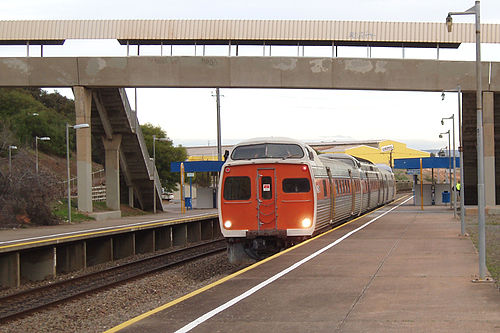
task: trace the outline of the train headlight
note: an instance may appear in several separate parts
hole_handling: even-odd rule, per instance
[[[301,224],[303,228],[310,228],[312,226],[312,222],[311,219],[307,218],[306,218],[302,220]]]
[[[226,220],[224,223],[224,227],[227,229],[230,229],[232,225],[232,222],[230,220]]]

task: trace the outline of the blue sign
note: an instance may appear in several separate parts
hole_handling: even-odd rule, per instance
[[[183,162],[184,166],[185,172],[220,172],[224,163],[223,161],[189,161]],[[180,172],[180,166],[181,162],[171,162],[171,172]]]
[[[420,160],[422,160],[422,168],[427,169],[433,168],[437,169],[441,168],[442,169],[448,169],[450,164],[451,159],[451,167],[453,167],[453,159],[448,157],[428,157],[426,158],[417,158],[395,159],[394,162],[394,169],[420,169]],[[460,166],[460,159],[456,156],[456,167],[459,168]]]

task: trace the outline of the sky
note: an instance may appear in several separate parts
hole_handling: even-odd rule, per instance
[[[221,89],[221,131],[223,144],[233,144],[252,137],[273,136],[284,136],[311,142],[338,140],[362,140],[391,139],[406,143],[414,149],[439,149],[448,145],[447,136],[439,140],[438,135],[451,127],[451,121],[441,126],[440,119],[457,112],[457,96],[450,92],[442,102],[441,93],[319,90],[253,89]],[[0,20],[52,19],[275,19],[443,22],[449,11],[464,11],[475,4],[470,0],[376,0],[324,1],[255,0],[251,1],[229,0],[202,1],[198,0],[143,0],[139,1],[123,0],[78,0],[19,0],[0,2]],[[163,128],[176,145],[181,144],[185,146],[216,144],[217,137],[216,106],[213,89],[144,89],[137,89],[137,111],[140,123],[148,122]],[[44,46],[44,56],[126,56],[126,48],[111,40],[69,40],[62,46]],[[475,48],[474,44],[464,44],[457,50],[440,50],[440,60],[475,60]],[[500,23],[500,0],[482,0],[481,5],[481,23]],[[482,61],[500,61],[500,45],[488,45],[482,44]],[[401,58],[401,50],[394,48],[372,48],[372,58]],[[405,49],[405,58],[436,59],[436,50]],[[366,47],[339,47],[339,57],[367,57]],[[27,47],[0,46],[0,56],[25,56]],[[305,56],[330,56],[331,48],[311,47],[305,49]],[[296,56],[296,47],[273,48],[273,55]],[[194,47],[175,46],[173,55],[194,55]],[[206,55],[227,55],[227,47],[206,48]],[[141,47],[141,55],[159,55],[159,47]],[[454,22],[474,23],[473,16],[454,16]],[[249,47],[242,51],[249,55],[262,55],[262,48]],[[30,56],[39,56],[40,48],[34,45],[30,49]],[[131,104],[134,108],[134,89],[126,89]],[[73,97],[70,89],[56,89],[62,94]],[[131,48],[131,54],[137,51]],[[458,127],[456,137],[458,143]]]

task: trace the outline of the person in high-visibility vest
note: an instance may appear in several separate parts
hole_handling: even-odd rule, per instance
[[[457,182],[456,186],[455,186],[456,188],[456,192],[457,190],[458,195],[460,195],[461,186],[460,182]]]

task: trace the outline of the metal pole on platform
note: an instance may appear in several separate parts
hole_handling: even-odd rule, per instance
[[[36,161],[35,165],[36,169],[36,173],[38,176],[39,171],[38,154],[38,140],[45,141],[49,141],[50,139],[50,137],[40,137],[36,136],[35,139],[35,149]]]
[[[460,193],[460,209],[461,231],[461,236],[465,235],[465,217],[464,196],[463,181],[464,177],[463,164],[462,134],[461,113],[462,113],[461,102],[461,87],[459,84],[456,89],[452,90],[446,90],[442,92],[442,101],[445,97],[445,92],[457,92],[458,118],[458,123],[459,145],[458,149],[459,151],[460,176],[461,180]],[[459,191],[457,188],[458,183],[456,173],[456,164],[455,149],[453,156],[454,182],[454,187],[455,191],[454,198],[454,215],[456,218],[456,197]],[[449,119],[453,119],[453,147],[455,147],[455,136],[454,115],[447,118],[442,118],[441,122],[444,126],[444,120]]]
[[[220,107],[220,92],[219,88],[216,88],[216,98],[217,118],[217,143],[218,161],[222,161],[222,155],[221,136],[221,126]]]
[[[479,280],[486,280],[485,227],[485,199],[484,176],[484,158],[483,133],[482,91],[481,60],[480,42],[481,40],[480,9],[480,1],[476,0],[474,6],[464,12],[449,12],[446,21],[448,32],[452,32],[452,15],[475,15],[476,45],[476,98],[477,120],[477,158],[478,182],[477,186],[478,198],[478,238],[479,260]]]
[[[448,149],[449,167],[449,176],[450,194],[450,209],[452,204],[451,201],[451,193],[452,189],[451,184],[451,162],[450,141],[450,130],[448,130],[448,131],[440,133],[439,136],[441,139],[443,134],[447,134],[449,143],[448,144]]]
[[[424,210],[423,205],[423,173],[422,158],[420,158],[420,186],[421,206],[421,210]]]
[[[155,149],[156,135],[153,135],[153,213],[157,214],[156,213],[156,168]]]
[[[14,149],[17,149],[17,146],[11,145],[8,147],[9,165],[9,177],[11,176],[12,170],[12,155],[11,151]]]
[[[153,212],[155,213],[157,212],[156,205],[156,190],[157,186],[156,181],[157,172],[156,163],[156,150],[155,145],[156,141],[167,141],[170,139],[166,138],[157,138],[156,135],[153,135],[153,184]]]
[[[462,130],[462,122],[461,124],[462,119],[461,115],[462,111],[461,104],[461,86],[459,85],[457,86],[458,106],[458,115],[459,137],[459,142],[460,164],[460,209],[461,231],[461,235],[464,236],[465,234],[465,208],[464,199],[465,195],[464,178],[463,153]]]
[[[448,130],[448,150],[449,168],[449,179],[450,197],[450,209],[452,206],[451,196],[452,190],[452,183],[451,166],[451,150],[450,135],[450,131]]]

